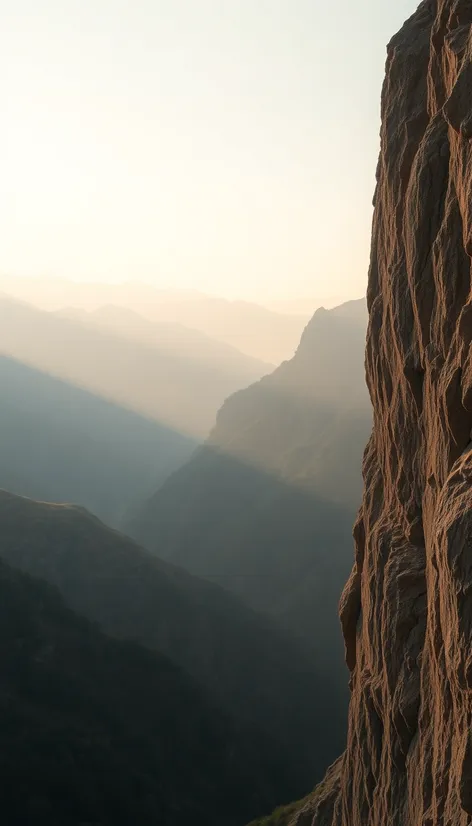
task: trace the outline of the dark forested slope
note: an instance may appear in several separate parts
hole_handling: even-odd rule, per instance
[[[106,632],[117,637],[134,640],[169,657],[197,680],[229,712],[266,731],[282,746],[296,773],[297,781],[289,796],[298,796],[306,791],[336,754],[344,733],[343,715],[335,715],[345,705],[341,687],[332,681],[291,636],[220,588],[195,578],[174,566],[160,561],[125,537],[107,528],[85,511],[73,507],[46,505],[1,492],[0,497],[0,557],[16,567],[44,579],[57,586],[70,607],[100,624]]]
[[[267,737],[231,719],[215,705],[191,679],[162,656],[130,643],[109,640],[95,627],[68,610],[54,589],[0,563],[0,804],[3,822],[9,826],[85,826],[187,826],[191,823],[213,826],[242,826],[250,814],[277,800],[290,777],[290,763]]]

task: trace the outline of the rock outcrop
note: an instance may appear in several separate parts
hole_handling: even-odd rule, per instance
[[[472,4],[469,0],[426,0],[389,44],[382,104],[381,153],[378,167],[368,299],[370,317],[366,359],[367,378],[374,409],[374,429],[364,457],[364,500],[355,528],[356,564],[340,604],[352,692],[347,750],[312,801],[298,816],[299,826],[465,826],[472,823],[472,311],[471,283],[472,223]]]

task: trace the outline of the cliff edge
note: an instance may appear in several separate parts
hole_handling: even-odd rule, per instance
[[[382,104],[381,151],[378,167],[368,292],[369,324],[366,357],[367,379],[374,410],[374,429],[364,457],[364,499],[355,528],[356,556],[353,572],[343,594],[340,611],[352,688],[347,751],[293,822],[301,826],[462,826],[472,823],[472,312],[471,279],[472,232],[472,3],[468,0],[426,0],[389,44]]]

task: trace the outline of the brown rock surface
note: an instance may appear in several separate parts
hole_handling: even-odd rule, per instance
[[[468,0],[426,0],[388,45],[387,72],[382,99],[381,153],[378,168],[368,300],[370,316],[366,360],[367,377],[374,409],[374,429],[364,459],[365,496],[355,530],[356,566],[342,598],[341,611],[352,689],[347,750],[319,792],[294,820],[301,826],[463,826],[472,823],[472,302],[471,291],[472,217],[472,2]]]

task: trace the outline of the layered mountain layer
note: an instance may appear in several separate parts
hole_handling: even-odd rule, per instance
[[[205,439],[212,426],[217,410],[227,396],[265,374],[272,366],[240,353],[229,346],[178,325],[154,325],[124,310],[118,313],[113,308],[98,314],[84,315],[45,312],[25,303],[0,295],[0,353],[63,380],[154,421],[187,437]]]
[[[4,389],[0,401],[0,487],[20,495],[51,502],[72,502],[85,507],[112,526],[118,527],[165,479],[191,456],[197,444],[194,440],[170,428],[73,385],[0,354],[0,386]]]
[[[305,330],[295,356],[259,382],[229,398],[220,411],[211,437],[189,462],[169,478],[129,525],[134,536],[157,555],[187,568],[190,572],[222,584],[302,637],[315,650],[318,663],[328,676],[334,667],[341,685],[346,683],[336,606],[352,560],[352,525],[361,497],[361,458],[371,427],[371,410],[364,378],[364,357],[366,318],[365,300],[358,300],[329,311],[319,309]]]
[[[185,826],[188,822],[240,826],[248,815],[277,798],[291,771],[279,746],[266,735],[224,713],[191,678],[164,657],[133,644],[109,640],[96,627],[68,610],[54,588],[0,563],[0,803],[4,822],[11,826],[81,826],[86,823],[113,826],[169,824]]]
[[[45,580],[57,588],[70,608],[100,626],[104,632],[119,639],[133,641],[168,658],[199,684],[213,703],[252,729],[264,733],[284,757],[287,775],[279,790],[282,799],[288,801],[292,795],[300,796],[319,777],[340,748],[344,735],[344,714],[333,724],[332,719],[345,704],[341,700],[342,686],[330,678],[296,640],[221,588],[193,577],[172,565],[160,561],[117,532],[111,530],[81,508],[44,504],[0,492],[0,558],[17,569]],[[176,739],[175,749],[185,749]]]

